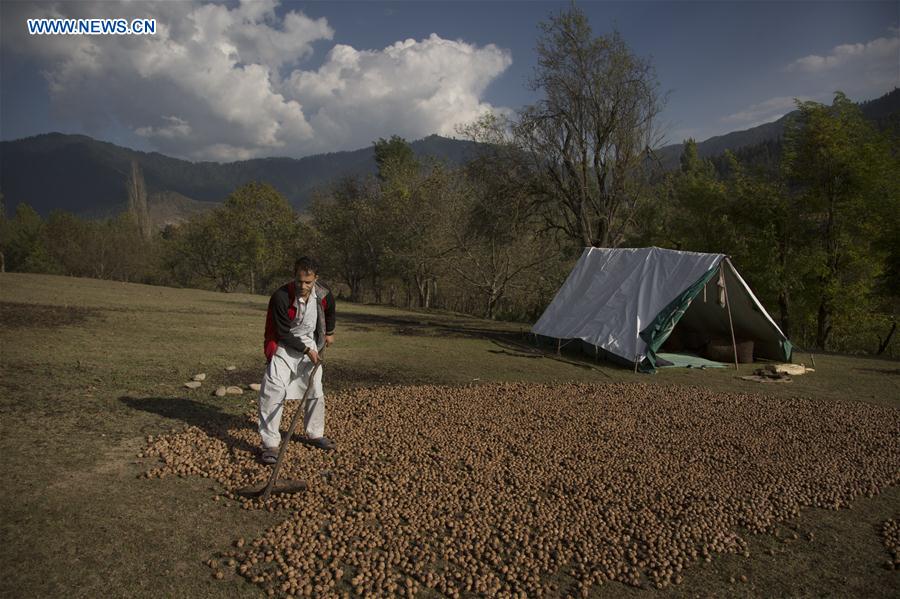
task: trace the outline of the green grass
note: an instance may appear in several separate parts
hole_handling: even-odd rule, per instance
[[[252,397],[217,399],[209,395],[216,385],[258,382],[263,368],[261,338],[267,298],[38,275],[4,274],[0,276],[0,462],[3,547],[0,594],[12,596],[190,596],[195,597],[260,596],[259,590],[240,579],[213,580],[204,562],[238,536],[253,537],[282,518],[277,514],[243,510],[226,502],[213,503],[216,484],[199,478],[137,479],[151,462],[136,458],[146,435],[180,428],[187,424],[240,415],[251,406]],[[786,384],[762,384],[739,380],[733,369],[697,371],[676,368],[647,376],[577,357],[538,354],[523,343],[527,325],[492,322],[454,315],[339,303],[337,344],[328,351],[328,392],[354,386],[418,383],[457,385],[481,381],[632,381],[703,386],[722,392],[747,392],[783,396],[805,395],[821,401],[857,400],[900,408],[900,362],[835,355],[815,355],[817,371]],[[782,595],[891,596],[900,580],[880,565],[888,558],[874,529],[882,520],[899,515],[900,491],[893,487],[875,499],[860,501],[852,509],[833,512],[812,509],[790,524],[802,532],[800,541],[784,543],[766,535],[751,537],[752,557],[721,556],[687,571],[686,583],[658,594],[670,596],[765,596]],[[606,584],[599,593],[606,596],[647,595],[651,592]],[[181,385],[197,372],[206,372],[209,378],[198,391],[187,390]],[[730,585],[728,578],[747,574],[751,583]],[[749,364],[736,374],[751,373]]]

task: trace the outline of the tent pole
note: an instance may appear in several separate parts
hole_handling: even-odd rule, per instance
[[[738,358],[736,346],[736,341],[733,326],[732,316],[730,308],[730,303],[725,274],[723,267],[724,262],[727,261],[727,258],[720,263],[720,272],[722,280],[725,298],[725,302],[727,310],[730,330],[733,347],[735,364],[735,369],[738,370]]]
[[[557,352],[556,352],[558,356],[561,355],[561,339],[558,339],[557,348]]]

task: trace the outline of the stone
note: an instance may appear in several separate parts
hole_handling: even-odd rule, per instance
[[[225,368],[226,371],[232,371],[236,370],[237,367],[234,365],[230,365]]]
[[[242,395],[243,391],[240,387],[236,386],[230,386],[226,388],[226,393],[229,395]]]
[[[227,394],[227,390],[225,386],[220,386],[215,390],[214,395],[217,397],[223,397]]]
[[[206,378],[206,374],[204,373],[198,373],[200,374],[195,374],[193,377],[193,381],[198,381],[203,382]]]
[[[203,384],[199,381],[191,381],[189,382],[184,383],[185,388],[194,389],[198,388]]]
[[[257,383],[252,383],[248,385],[249,389],[255,392],[259,392],[261,385]]]

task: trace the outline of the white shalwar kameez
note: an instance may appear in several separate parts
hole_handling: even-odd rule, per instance
[[[264,446],[268,448],[278,448],[281,442],[280,425],[285,400],[300,400],[306,391],[307,383],[314,366],[311,360],[303,353],[279,343],[275,353],[268,365],[261,385],[259,399],[259,430]],[[316,372],[306,404],[304,416],[305,431],[308,438],[315,439],[324,436],[325,416],[325,403],[322,385],[322,366]],[[314,286],[305,302],[299,295],[295,299],[296,314],[290,333],[300,338],[307,347],[316,348],[314,337],[318,318],[317,297]]]

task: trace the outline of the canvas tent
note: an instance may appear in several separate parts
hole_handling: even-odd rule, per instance
[[[659,351],[667,341],[690,339],[694,348],[715,340],[753,341],[753,353],[756,357],[789,362],[792,351],[791,344],[725,255],[678,251],[652,247],[631,249],[586,248],[570,274],[532,330],[536,336],[569,342],[578,340],[586,350],[652,372],[659,364]]]

